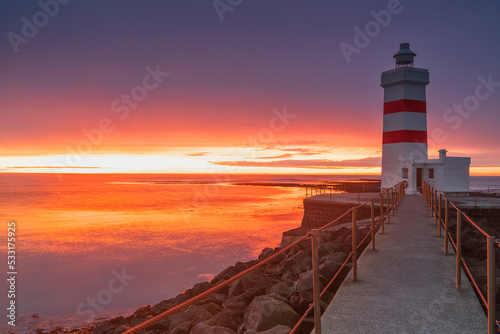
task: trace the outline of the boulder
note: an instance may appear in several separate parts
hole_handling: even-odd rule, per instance
[[[249,265],[245,263],[241,262],[237,262],[235,265],[227,268],[213,278],[211,282],[213,284],[215,284],[233,277],[243,271],[249,268]]]
[[[300,293],[311,290],[312,292],[313,286],[313,270],[309,270],[299,275],[299,277],[296,283],[296,291]]]
[[[264,260],[274,255],[279,252],[279,248],[272,249],[270,248],[265,248],[259,256],[258,259],[259,262]],[[285,255],[286,254],[282,253],[275,258],[270,261],[271,264],[277,264],[281,262],[284,259]]]
[[[225,301],[226,297],[224,294],[219,293],[215,293],[206,298],[195,303],[195,305],[201,305],[211,303],[218,304],[216,305],[221,306],[224,301]]]
[[[127,317],[127,321],[128,321],[130,325],[135,326],[139,324],[152,317],[150,304],[148,305],[143,307],[136,310],[132,316]]]
[[[132,326],[123,325],[119,325],[113,332],[113,334],[120,334],[130,329],[131,327]]]
[[[344,252],[338,252],[330,254],[326,257],[326,261],[335,262],[339,264],[339,265],[343,264],[348,255]]]
[[[191,331],[190,330],[190,334],[235,334],[235,332],[228,328],[216,326],[211,326],[205,323],[200,323],[193,327]]]
[[[272,328],[278,325],[285,325],[289,327],[293,327],[301,317],[287,304],[268,296],[259,296],[254,298],[251,304],[249,305],[244,314],[244,324],[246,329],[250,329],[258,331],[264,331]]]
[[[228,310],[235,311],[243,313],[245,310],[247,305],[244,300],[244,296],[236,296],[228,299],[222,304],[223,310]]]
[[[242,278],[239,279],[229,284],[228,297],[230,298],[236,296],[242,295],[244,292],[244,290],[242,282]]]
[[[216,326],[228,328],[237,333],[238,327],[243,323],[243,312],[230,310],[223,310],[218,314],[213,317],[204,323],[212,326]]]
[[[204,308],[205,305],[201,306],[197,306],[191,305],[183,311],[179,313],[174,314],[168,317],[169,321],[169,331],[171,332],[175,329],[183,330],[187,330],[187,332],[195,325],[200,322],[208,320],[213,316],[208,310]]]
[[[265,291],[264,288],[262,288],[258,286],[255,286],[251,288],[247,289],[243,295],[245,303],[248,304],[254,299],[254,297],[262,295]]]
[[[169,331],[169,334],[189,334],[190,331],[192,327],[189,321],[187,321]]]
[[[328,261],[323,262],[319,267],[319,271],[320,275],[330,278],[333,278],[334,276],[340,268],[342,264],[338,264],[338,262]]]
[[[157,330],[161,332],[167,332],[169,328],[169,319],[167,316],[167,318],[162,320],[148,328],[148,329],[153,330]]]
[[[171,300],[165,300],[151,307],[151,314],[155,316],[164,312],[178,305],[172,300],[174,299],[169,299]]]
[[[94,334],[104,334],[111,333],[119,326],[118,324],[114,324],[107,322],[105,322],[96,327],[93,331]]]
[[[288,334],[291,330],[291,328],[287,326],[283,325],[279,325],[265,331],[258,332],[254,330],[248,330],[243,333],[245,334]]]
[[[259,282],[263,277],[259,274],[255,272],[251,272],[242,277],[241,282],[242,282],[242,286],[244,290],[247,290],[251,288],[259,285]]]
[[[295,290],[284,282],[281,282],[276,284],[271,288],[270,292],[275,293],[283,297],[287,298],[292,294],[296,291]]]
[[[273,292],[270,293],[266,295],[279,301],[281,301],[292,306],[292,305],[291,301],[286,298],[283,297]]]
[[[265,274],[269,276],[276,277],[280,277],[284,272],[284,268],[281,266],[269,266],[264,269]]]

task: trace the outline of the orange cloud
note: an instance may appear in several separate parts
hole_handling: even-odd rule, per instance
[[[211,162],[212,164],[219,165],[246,167],[269,167],[292,168],[302,168],[325,169],[350,168],[366,168],[379,167],[381,163],[381,158],[377,157],[367,157],[369,158],[343,160],[337,161],[325,159],[307,160],[293,160],[261,161],[227,161]]]

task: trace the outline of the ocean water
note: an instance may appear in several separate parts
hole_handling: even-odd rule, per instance
[[[377,179],[377,176],[245,175],[220,176],[208,175],[64,175],[62,183],[56,176],[49,174],[0,174],[0,216],[3,226],[0,233],[2,237],[1,252],[7,261],[7,223],[14,221],[16,225],[16,300],[17,325],[13,333],[29,333],[38,328],[53,328],[57,326],[71,328],[121,314],[127,315],[139,307],[151,305],[174,296],[198,282],[209,280],[217,273],[236,262],[255,259],[263,248],[278,246],[283,231],[299,226],[303,214],[302,201],[306,192],[300,187],[277,187],[277,183],[316,183],[337,180]],[[500,177],[471,177],[471,188],[479,190],[492,189],[500,190]],[[2,280],[2,304],[7,305],[8,282]],[[2,316],[0,331],[5,333],[13,327],[6,325],[6,317]],[[249,186],[253,183],[265,183],[269,186]]]
[[[471,191],[482,191],[487,192],[489,189],[490,193],[500,193],[500,177],[498,176],[471,176],[470,179],[470,187]]]
[[[166,175],[65,175],[62,183],[54,175],[32,174],[0,174],[0,218],[3,223],[1,253],[7,263],[7,222],[16,221],[16,310],[19,320],[14,333],[34,332],[35,328],[72,327],[119,314],[125,314],[145,305],[153,304],[174,296],[198,282],[209,280],[217,273],[238,261],[255,259],[263,248],[279,246],[282,231],[299,226],[302,215],[303,189],[291,187],[271,187],[235,185],[234,182],[274,182],[272,177],[233,176],[229,179],[203,175],[182,176]],[[2,305],[7,305],[8,282],[2,280]],[[4,314],[0,323],[1,333],[11,329]],[[287,177],[279,182],[291,182]]]

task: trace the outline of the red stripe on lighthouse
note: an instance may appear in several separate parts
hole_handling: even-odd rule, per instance
[[[405,130],[401,130],[397,131],[391,131],[383,133],[383,144],[400,143],[427,143],[427,131]]]
[[[409,112],[426,113],[426,101],[414,100],[407,99],[398,100],[384,103],[384,114],[388,114],[393,113],[406,111]]]

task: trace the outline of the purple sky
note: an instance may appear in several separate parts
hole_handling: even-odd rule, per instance
[[[447,139],[430,146],[432,150],[444,147],[453,155],[470,155],[474,167],[500,167],[500,64],[500,1],[494,0],[440,2],[422,0],[416,1],[234,1],[220,0],[218,4],[240,4],[218,14],[212,1],[65,1],[21,1],[3,1],[0,5],[0,34],[2,38],[0,53],[0,156],[27,156],[54,153],[64,154],[66,146],[78,141],[83,129],[90,129],[112,113],[110,106],[114,100],[141,83],[147,66],[171,73],[109,136],[95,152],[115,153],[148,151],[157,152],[170,148],[189,147],[207,148],[235,146],[267,124],[273,108],[285,107],[298,117],[278,138],[284,142],[299,141],[316,143],[332,152],[337,148],[367,149],[364,158],[380,156],[383,92],[380,85],[380,73],[394,67],[393,55],[401,42],[408,42],[416,53],[415,66],[429,69],[431,82],[427,87],[429,140],[435,128],[441,128]],[[356,27],[362,30],[373,28],[369,40],[347,59],[340,47],[342,42],[355,46]],[[38,19],[39,31],[23,40],[23,18],[32,23]],[[469,107],[471,111],[459,115],[452,106],[475,101],[480,103]],[[473,99],[482,80],[495,82],[490,88],[481,87],[482,100]],[[55,12],[54,3],[59,7],[52,17],[41,13],[41,4]],[[379,13],[386,22],[374,25],[374,13]],[[382,14],[393,11],[389,20]],[[290,156],[290,162],[301,158]]]

